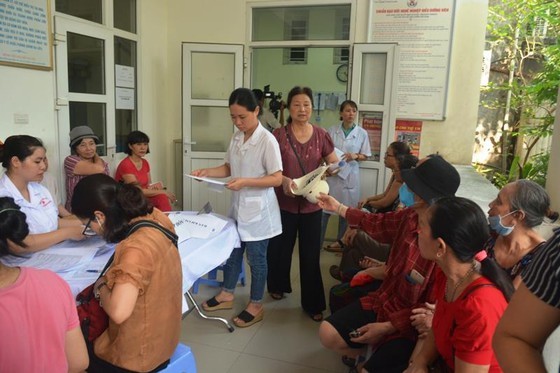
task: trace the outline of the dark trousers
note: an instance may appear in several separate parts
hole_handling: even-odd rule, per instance
[[[93,343],[89,342],[87,344],[88,353],[90,361],[88,368],[85,370],[89,373],[136,373],[136,372],[121,368],[101,359],[94,354],[93,347]],[[153,370],[147,373],[153,373],[158,372],[164,369],[168,366],[170,360],[167,360],[161,364]]]
[[[325,310],[326,305],[320,267],[320,247],[322,216],[322,210],[306,214],[294,214],[281,210],[282,234],[270,240],[267,254],[268,268],[267,286],[270,293],[288,293],[292,292],[290,277],[290,273],[293,251],[296,239],[298,237],[299,249],[301,296],[301,303],[303,310],[310,314],[317,314]]]

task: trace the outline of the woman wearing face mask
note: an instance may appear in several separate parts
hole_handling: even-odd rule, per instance
[[[550,199],[544,188],[531,181],[522,179],[508,184],[501,189],[497,197],[489,205],[488,218],[493,234],[485,246],[489,256],[495,258],[498,264],[509,273],[516,287],[520,284],[520,273],[532,260],[534,255],[543,245],[545,240],[534,228],[542,223],[550,207]]]

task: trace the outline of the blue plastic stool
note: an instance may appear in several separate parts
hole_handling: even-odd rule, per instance
[[[171,357],[170,362],[166,368],[160,371],[164,373],[197,373],[196,364],[194,356],[189,346],[179,343],[175,351]]]
[[[197,295],[198,291],[199,285],[203,284],[215,287],[220,287],[223,285],[223,281],[217,280],[217,270],[223,270],[223,265],[220,265],[212,270],[207,274],[207,278],[201,277],[194,282],[193,287],[192,293]],[[245,286],[246,281],[245,264],[242,260],[241,267],[241,271],[239,275],[238,282],[240,282],[242,286]]]

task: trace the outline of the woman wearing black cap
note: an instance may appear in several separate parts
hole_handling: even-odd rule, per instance
[[[92,129],[87,126],[79,126],[72,129],[70,133],[70,141],[71,155],[64,160],[64,168],[66,176],[66,210],[71,211],[71,202],[74,189],[78,182],[87,175],[102,173],[109,175],[109,170],[108,165],[97,153],[97,145],[99,141],[99,137],[95,135]]]

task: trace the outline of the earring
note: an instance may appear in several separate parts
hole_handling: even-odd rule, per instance
[[[438,252],[436,255],[437,258],[440,258],[442,255],[442,253]]]

